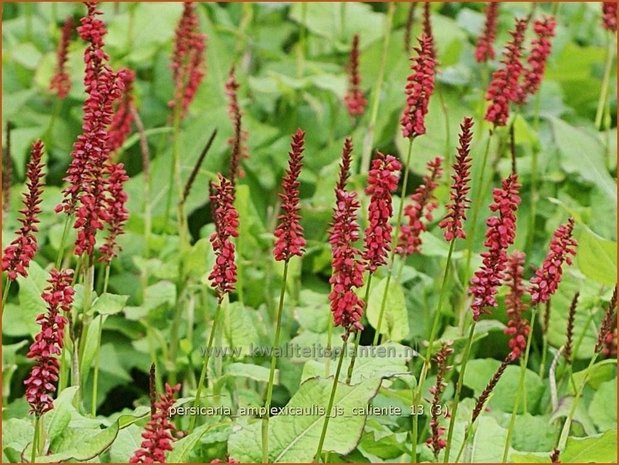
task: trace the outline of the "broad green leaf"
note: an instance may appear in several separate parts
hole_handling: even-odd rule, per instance
[[[475,434],[470,449],[467,453],[471,456],[470,462],[491,463],[501,463],[505,444],[507,437],[507,430],[499,425],[495,419],[486,415],[479,417]]]
[[[94,303],[92,309],[93,312],[100,315],[112,315],[121,312],[124,308],[129,297],[124,295],[117,295],[108,293],[104,293],[97,298]]]
[[[524,452],[534,452],[542,450],[553,450],[560,425],[556,422],[552,423],[549,416],[535,416],[528,413],[516,416],[512,439],[512,445],[514,449]]]
[[[573,374],[574,382],[576,386],[581,386],[586,376],[587,376],[587,382],[592,388],[597,390],[605,382],[616,378],[617,368],[616,360],[611,359],[607,359],[593,365],[590,370],[586,368]]]
[[[40,327],[35,321],[37,315],[46,312],[46,307],[45,303],[41,297],[43,291],[47,286],[48,273],[39,266],[38,262],[32,261],[30,264],[27,277],[18,277],[19,291],[18,295],[19,305],[18,309],[7,308],[8,312],[16,311],[17,313],[13,315],[17,320],[22,322],[21,328],[20,332],[24,335],[23,331],[28,330],[30,335],[36,334]],[[13,323],[6,325],[10,328]],[[7,322],[12,320],[6,320]]]
[[[616,429],[597,436],[582,438],[569,437],[565,449],[561,454],[561,459],[562,463],[582,463],[587,462],[616,463],[617,457],[617,431]]]
[[[29,454],[34,432],[34,422],[30,419],[23,419],[11,418],[7,420],[3,420],[2,448],[4,453],[11,456],[16,455],[16,461],[21,461],[21,453],[24,452]],[[16,452],[9,451],[11,449]],[[29,455],[24,455],[28,457]]]
[[[576,258],[577,263],[580,270],[584,275],[593,280],[606,285],[613,286],[617,281],[617,243],[600,237],[589,230],[585,229],[578,237],[578,246]]]
[[[110,448],[110,461],[118,463],[127,463],[136,450],[138,450],[141,446],[142,436],[141,438],[142,430],[138,425],[133,424],[124,429],[120,430],[116,439]]]
[[[80,362],[80,371],[83,382],[84,382],[88,379],[95,356],[99,348],[100,342],[99,337],[99,333],[102,326],[102,317],[98,317],[93,319],[82,336],[84,340],[82,355]]]
[[[72,414],[75,410],[73,402],[78,389],[75,385],[62,390],[54,402],[54,408],[49,414],[45,416],[45,425],[48,438],[54,448],[54,443],[63,432],[71,420]]]
[[[225,367],[224,374],[218,378],[214,388],[216,392],[221,389],[221,388],[229,379],[238,377],[245,378],[264,383],[268,382],[270,370],[266,367],[247,363],[231,363]],[[279,370],[275,370],[274,383],[275,385],[279,384]]]
[[[595,393],[589,407],[589,414],[595,424],[600,431],[610,430],[617,425],[617,381],[616,378],[611,381],[603,383]]]
[[[221,316],[224,328],[225,341],[224,344],[236,351],[240,351],[239,356],[250,354],[251,349],[257,347],[259,340],[256,330],[255,320],[257,317],[257,312],[249,308],[245,308],[240,302],[234,302],[230,303],[224,303]],[[206,348],[206,339],[204,345]]]
[[[404,292],[402,286],[394,280],[391,280],[388,291],[385,293],[388,278],[384,278],[375,286],[373,286],[367,303],[367,314],[370,324],[375,328],[377,328],[383,300],[385,298],[382,321],[380,332],[392,341],[398,342],[406,338],[409,333],[409,327]]]
[[[172,463],[186,463],[189,459],[191,454],[199,443],[205,442],[206,436],[213,435],[219,436],[223,432],[229,428],[229,424],[218,422],[216,423],[208,423],[198,427],[186,436],[174,443],[174,448],[168,455],[167,462]]]

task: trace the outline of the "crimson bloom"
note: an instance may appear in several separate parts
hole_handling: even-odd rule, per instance
[[[72,16],[68,16],[64,22],[61,35],[56,54],[56,71],[50,83],[50,90],[55,91],[60,99],[66,98],[71,88],[71,78],[66,69],[66,64],[68,57],[68,49],[73,28],[73,20]]]
[[[226,92],[228,99],[228,113],[233,125],[233,135],[228,140],[231,149],[230,168],[229,178],[235,184],[237,176],[242,176],[243,172],[240,166],[241,160],[248,158],[248,152],[246,142],[248,136],[247,131],[243,129],[242,122],[242,112],[238,100],[237,92],[239,85],[236,79],[234,66],[230,71],[225,86]]]
[[[521,61],[522,49],[522,45],[527,24],[527,20],[523,19],[516,19],[515,29],[510,32],[512,38],[505,48],[502,61],[503,66],[494,71],[488,90],[486,94],[486,98],[490,103],[485,115],[485,120],[492,123],[496,126],[505,126],[509,115],[509,106],[510,102],[514,102],[518,99],[519,87],[519,81],[523,68]]]
[[[437,372],[435,384],[429,389],[432,396],[431,405],[431,410],[430,427],[431,435],[426,442],[432,449],[435,457],[437,457],[441,450],[446,447],[447,443],[444,437],[445,428],[440,425],[440,409],[443,392],[447,386],[446,377],[448,370],[452,367],[448,366],[448,358],[453,352],[452,348],[449,344],[444,343],[441,348],[433,358],[437,366]]]
[[[533,28],[537,37],[532,42],[532,47],[529,55],[527,59],[528,68],[523,71],[524,82],[519,89],[517,103],[521,104],[525,103],[528,96],[537,93],[540,87],[543,77],[548,56],[550,55],[552,48],[551,38],[555,35],[556,20],[552,17],[546,17],[535,21]]]
[[[406,99],[406,106],[400,120],[401,124],[403,137],[410,138],[425,134],[426,130],[425,125],[425,120],[428,110],[429,100],[434,90],[435,80],[436,59],[434,57],[433,42],[431,36],[423,35],[419,40],[419,47],[414,49],[418,54],[416,58],[412,58],[411,73],[408,77],[405,89]]]
[[[482,313],[487,313],[487,307],[496,307],[497,303],[495,297],[498,288],[504,278],[504,273],[507,263],[506,249],[514,242],[516,230],[516,213],[520,200],[519,191],[520,185],[516,174],[512,174],[502,182],[502,187],[494,189],[493,196],[494,201],[489,207],[492,212],[497,212],[496,216],[489,217],[486,222],[487,227],[485,245],[487,249],[482,255],[482,265],[471,280],[469,291],[473,298],[471,305],[474,320],[478,321]]]
[[[473,119],[469,117],[465,117],[461,124],[461,130],[459,138],[459,144],[455,161],[453,165],[452,185],[450,193],[450,201],[447,206],[447,214],[438,225],[444,230],[444,237],[447,242],[451,241],[457,238],[466,239],[466,234],[462,225],[466,219],[466,211],[470,205],[470,200],[467,196],[470,190],[470,173],[472,161],[470,157],[470,145],[472,138],[472,133]]]
[[[19,221],[22,225],[17,232],[16,237],[3,252],[1,264],[3,271],[7,271],[8,280],[14,281],[18,275],[27,276],[27,269],[38,248],[37,238],[35,234],[38,230],[38,215],[41,211],[40,207],[42,190],[43,169],[42,157],[44,146],[40,139],[31,144],[31,157],[27,167],[26,178],[27,191],[23,196],[23,203],[24,207],[20,212],[22,216]]]
[[[119,253],[120,247],[117,243],[118,236],[122,235],[124,231],[124,226],[128,218],[128,211],[126,207],[127,195],[123,186],[128,179],[123,163],[109,163],[106,167],[106,172],[107,176],[105,188],[105,203],[107,211],[106,222],[108,233],[105,242],[100,248],[101,256],[98,260],[105,263],[110,263],[113,258]]]
[[[130,459],[128,463],[144,463],[149,464],[166,462],[166,453],[173,450],[173,433],[176,429],[174,425],[169,418],[169,412],[175,401],[174,396],[180,389],[180,384],[172,387],[165,383],[165,393],[160,395],[159,400],[154,403],[154,411],[143,432],[141,446]]]
[[[42,299],[47,303],[47,312],[39,315],[35,321],[42,327],[28,350],[27,358],[36,360],[28,378],[24,382],[26,389],[26,399],[30,405],[30,411],[38,416],[53,409],[53,395],[56,390],[55,384],[58,380],[59,368],[59,362],[58,357],[61,353],[64,340],[64,329],[68,319],[62,314],[70,311],[73,300],[74,291],[71,286],[73,275],[73,270],[52,271],[48,281],[49,285],[42,293]]]
[[[123,84],[123,92],[119,103],[112,117],[112,120],[108,129],[108,145],[110,151],[114,151],[121,147],[127,138],[131,131],[131,127],[133,120],[133,116],[132,107],[134,99],[133,94],[133,85],[135,78],[135,74],[132,70],[126,69],[122,69],[117,73]]]
[[[370,203],[368,209],[368,225],[365,231],[365,245],[363,257],[366,263],[366,269],[373,273],[380,266],[385,264],[387,260],[387,255],[391,247],[392,226],[390,224],[390,220],[393,213],[392,202],[392,193],[397,189],[401,168],[401,164],[398,159],[391,155],[386,155],[378,152],[372,163],[368,176],[368,185],[365,192],[370,196]]]
[[[603,26],[604,28],[610,31],[616,32],[617,28],[617,3],[613,1],[613,2],[602,2]]]
[[[361,78],[359,72],[359,35],[355,34],[353,38],[352,46],[350,54],[350,60],[348,65],[349,77],[349,85],[348,90],[344,98],[344,101],[351,116],[359,116],[363,114],[367,101],[364,96],[361,86]]]
[[[422,183],[410,197],[412,202],[404,208],[403,212],[408,221],[401,226],[400,235],[396,249],[396,253],[405,256],[421,251],[421,233],[427,230],[427,223],[431,222],[433,218],[432,211],[437,208],[438,204],[433,194],[434,190],[438,186],[437,179],[441,176],[442,172],[441,166],[443,159],[440,157],[436,157],[427,163],[428,174],[423,177]]]
[[[352,161],[352,153],[353,147],[351,138],[347,137],[344,142],[342,153],[342,161],[340,166],[340,170],[338,180],[336,186],[336,191],[340,189],[344,190],[350,174],[350,169]]]
[[[279,216],[277,226],[274,232],[276,238],[273,253],[275,261],[287,261],[293,256],[302,256],[304,252],[305,242],[303,229],[300,223],[300,197],[299,190],[300,184],[298,180],[302,167],[305,133],[299,128],[292,137],[288,169],[282,181],[282,186],[280,194],[282,212]]]
[[[511,336],[509,343],[513,360],[517,360],[526,349],[527,343],[527,339],[530,329],[529,322],[523,318],[523,314],[526,309],[526,305],[523,300],[526,290],[523,283],[523,277],[525,254],[519,251],[515,251],[508,256],[505,277],[506,284],[509,288],[509,292],[505,299],[506,311],[509,319],[504,333]]]
[[[482,63],[495,59],[494,41],[496,37],[497,21],[499,6],[499,2],[488,2],[486,9],[486,15],[483,33],[479,37],[476,43],[475,58],[478,63]]]
[[[238,229],[239,223],[238,214],[234,206],[234,188],[231,182],[219,173],[217,182],[210,185],[211,191],[210,198],[213,218],[215,225],[215,231],[211,234],[210,239],[216,258],[214,266],[209,276],[212,285],[216,290],[219,302],[223,300],[225,294],[234,291],[237,279],[237,269],[235,261],[235,247],[231,237],[238,237]]]
[[[574,225],[574,219],[570,218],[567,223],[559,226],[555,231],[551,240],[548,253],[541,266],[530,280],[531,287],[529,291],[532,297],[532,302],[534,305],[547,302],[550,297],[554,294],[560,282],[562,275],[562,268],[564,264],[571,265],[572,261],[572,257],[576,254],[577,241],[572,237]]]

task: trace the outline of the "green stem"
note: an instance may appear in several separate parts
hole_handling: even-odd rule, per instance
[[[96,417],[97,406],[98,390],[99,369],[100,365],[100,350],[97,350],[93,375],[92,398],[91,412],[93,417]],[[103,321],[103,315],[99,315],[100,323],[98,332],[97,343],[97,348],[101,346],[102,333]]]
[[[345,353],[346,353],[347,341],[344,341],[339,357],[338,363],[335,374],[330,396],[325,414],[325,418],[317,450],[313,462],[320,463],[323,447],[333,406],[338,383],[339,377],[341,370]]]
[[[59,247],[58,253],[55,264],[55,269],[60,269],[62,263],[62,259],[64,255],[64,248],[65,244],[68,234],[72,217],[73,216],[67,216],[64,227],[62,236],[61,237],[61,241]]]
[[[276,319],[276,326],[273,344],[271,352],[271,359],[265,406],[266,412],[262,422],[262,458],[263,463],[268,463],[268,427],[272,397],[275,371],[277,362],[276,351],[280,344],[281,324],[287,280],[289,260],[284,261],[283,281],[280,293],[279,301]]]
[[[197,386],[196,395],[194,401],[194,407],[198,407],[201,402],[202,389],[207,377],[208,366],[212,349],[213,343],[222,306],[220,301],[217,306],[212,326],[207,345],[206,352],[204,355],[204,361]],[[193,415],[190,420],[188,431],[189,434],[194,429],[197,417],[197,415]]]
[[[34,434],[33,439],[31,451],[31,463],[35,463],[38,452],[40,439],[40,432],[41,416],[37,414],[35,418]]]
[[[445,451],[444,463],[448,463],[452,443],[453,435],[457,414],[466,368],[469,359],[473,341],[476,324],[476,321],[473,321],[470,328],[463,358],[452,405],[451,416],[448,430],[447,443]]]
[[[2,313],[4,309],[7,301],[8,299],[9,292],[12,281],[8,279],[7,279],[6,283],[4,286],[2,302]]]
[[[432,346],[435,340],[441,313],[446,293],[446,288],[448,279],[452,256],[455,244],[455,238],[450,241],[450,245],[447,257],[447,259],[440,291],[438,303],[431,330],[428,348],[426,352],[426,361],[429,363],[432,350]]]
[[[168,223],[170,215],[170,211],[172,206],[173,185],[176,180],[179,193],[182,193],[179,180],[180,178],[180,154],[178,140],[179,142],[180,116],[180,103],[177,103],[174,110],[173,133],[173,152],[172,161],[170,169],[169,182],[166,202],[164,222],[164,231],[167,230]]]
[[[357,354],[359,347],[361,335],[360,333],[357,333],[355,343],[354,351],[352,355],[350,364],[348,368],[347,375],[346,384],[350,385],[351,383],[354,367],[357,358]],[[371,281],[374,273],[369,273],[368,279],[366,285],[366,289],[363,302],[364,302],[364,311],[367,307],[367,304],[371,287]]]
[[[612,64],[614,56],[614,52],[613,48],[614,42],[611,38],[610,32],[607,31],[607,44],[605,66],[602,84],[595,117],[595,127],[599,130],[601,129],[605,104],[608,97],[610,85],[610,77],[612,69]]]
[[[177,295],[175,307],[175,312],[171,328],[169,353],[170,373],[170,383],[176,384],[177,376],[176,362],[178,345],[180,323],[183,309],[183,302],[184,284],[180,281],[177,285]],[[182,282],[182,277],[178,279]]]

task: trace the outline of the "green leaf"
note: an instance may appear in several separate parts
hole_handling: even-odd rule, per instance
[[[36,315],[46,312],[46,304],[40,296],[47,285],[48,273],[42,269],[38,263],[32,261],[30,264],[27,277],[18,277],[19,291],[18,296],[19,304],[19,308],[15,309],[8,307],[9,316],[3,315],[3,321],[11,322],[6,326],[10,328],[16,323],[21,336],[27,334],[32,335],[36,334],[41,326],[36,324]],[[15,323],[11,320],[5,320],[5,318],[16,317]],[[11,314],[14,309],[16,314]],[[26,329],[29,333],[23,333]],[[22,322],[18,326],[17,322]]]
[[[123,310],[129,297],[124,295],[117,295],[108,293],[104,293],[97,298],[93,304],[92,311],[100,315],[111,315],[119,313]]]
[[[573,374],[573,378],[575,386],[581,386],[587,376],[588,383],[592,388],[597,390],[605,382],[614,379],[616,376],[616,366],[617,368],[616,360],[611,359],[607,359],[593,365],[589,371],[587,368]]]
[[[71,386],[62,391],[54,402],[54,408],[49,414],[45,416],[45,427],[47,432],[47,436],[53,448],[55,444],[54,443],[65,430],[71,420],[72,414],[75,410],[73,403],[76,394],[79,388],[75,386]]]
[[[470,452],[471,456],[471,462],[488,463],[501,463],[504,450],[504,446],[507,439],[507,429],[501,427],[495,419],[489,416],[481,416],[478,421],[475,435],[472,443]]]
[[[593,462],[602,463],[616,463],[617,457],[617,430],[612,430],[598,436],[583,438],[568,438],[565,450],[561,454],[561,459],[562,463],[589,463]]]
[[[82,357],[80,361],[80,371],[82,379],[85,382],[88,378],[93,361],[99,347],[99,332],[102,325],[102,317],[94,318],[91,323],[87,327],[87,331],[81,336],[85,338],[83,347]]]
[[[595,393],[589,407],[589,414],[599,431],[609,430],[617,426],[617,379],[603,383]]]
[[[213,435],[221,435],[222,432],[229,428],[229,424],[218,422],[216,423],[208,423],[198,427],[186,436],[174,443],[174,449],[168,454],[167,461],[169,463],[185,463],[189,460],[191,452],[195,450],[197,445],[207,439],[206,436]]]
[[[231,363],[225,367],[224,374],[218,378],[214,388],[216,392],[221,389],[221,388],[229,379],[237,377],[251,379],[258,382],[268,382],[270,372],[269,368],[262,366],[246,363]],[[279,370],[276,370],[274,377],[274,384],[279,385]]]
[[[142,429],[137,425],[133,424],[124,429],[120,430],[116,439],[110,448],[110,461],[118,463],[127,463],[134,452],[140,448],[142,439],[141,435]]]
[[[34,428],[32,420],[11,418],[7,420],[3,420],[2,448],[4,453],[8,455],[14,453],[9,451],[10,448],[17,452],[17,456],[15,461],[22,461],[21,456],[20,458],[22,452],[27,452],[27,448],[29,448],[33,440]]]
[[[584,229],[578,238],[578,246],[576,260],[579,268],[582,273],[589,278],[597,282],[611,286],[614,286],[617,281],[617,243],[600,237],[588,229]]]
[[[516,416],[513,433],[512,442],[513,448],[519,451],[534,452],[542,450],[548,451],[553,449],[558,431],[560,425],[556,422],[552,423],[548,415],[542,416],[534,416],[528,413]]]
[[[252,347],[256,347],[259,341],[256,326],[255,318],[257,318],[257,312],[251,309],[244,307],[241,302],[223,303],[224,307],[222,310],[222,316],[224,327],[225,341],[229,347],[238,352],[240,356],[249,355]]]
[[[388,278],[384,278],[372,288],[367,304],[367,315],[370,323],[375,329],[377,327],[383,299],[385,297],[384,309],[382,322],[380,330],[381,334],[386,335],[389,340],[398,342],[406,338],[409,333],[409,327],[404,292],[400,283],[390,279],[389,288],[385,296]]]

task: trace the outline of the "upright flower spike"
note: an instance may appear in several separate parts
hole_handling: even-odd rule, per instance
[[[49,285],[42,293],[42,299],[47,303],[47,312],[39,315],[36,321],[42,327],[28,350],[27,357],[36,360],[28,378],[24,382],[26,389],[26,399],[30,406],[30,412],[39,416],[53,409],[53,395],[56,391],[55,384],[58,380],[59,370],[59,362],[58,357],[61,353],[64,340],[64,330],[67,320],[64,315],[70,311],[73,300],[74,291],[71,286],[73,275],[72,270],[61,271],[53,270],[48,281]]]
[[[509,116],[509,103],[517,101],[519,90],[519,81],[523,68],[521,61],[522,51],[522,45],[527,24],[527,19],[517,19],[515,29],[510,33],[512,38],[507,45],[503,54],[502,66],[494,72],[485,98],[490,102],[485,114],[485,120],[492,123],[496,126],[504,126]]]
[[[300,184],[298,180],[302,167],[305,133],[299,128],[292,137],[288,169],[282,181],[280,196],[282,213],[278,217],[278,225],[274,232],[276,238],[273,253],[275,261],[287,261],[293,256],[300,256],[304,254],[305,241],[302,227],[300,223],[300,197],[299,190]]]
[[[176,30],[175,43],[171,66],[175,85],[174,99],[169,102],[170,108],[180,104],[180,117],[184,116],[197,91],[200,84],[205,74],[205,62],[206,36],[199,32],[199,22],[195,11],[193,2],[184,2],[184,9]]]
[[[238,97],[237,93],[239,85],[236,79],[235,71],[234,67],[230,69],[228,79],[225,85],[226,93],[228,100],[228,112],[233,128],[233,135],[228,139],[228,143],[231,149],[230,166],[229,178],[235,185],[237,176],[243,176],[243,171],[240,165],[241,161],[248,158],[248,150],[246,144],[248,136],[247,131],[244,130],[242,124],[242,112],[238,101]]]
[[[133,90],[133,85],[135,78],[135,74],[132,70],[126,69],[122,69],[117,73],[123,85],[123,89],[121,98],[112,117],[112,120],[108,129],[108,145],[110,151],[114,151],[121,147],[131,132],[131,126],[133,122],[133,117],[132,106],[134,101]]]
[[[462,225],[466,219],[466,211],[470,205],[470,200],[467,196],[470,190],[470,173],[472,161],[470,155],[470,147],[472,136],[473,119],[469,117],[465,117],[460,126],[461,130],[459,138],[459,144],[455,161],[453,165],[452,185],[450,193],[450,200],[447,206],[447,214],[438,225],[444,230],[444,239],[449,242],[456,238],[465,239],[466,234]]]
[[[349,137],[347,137],[344,142],[342,153],[342,161],[340,166],[340,170],[336,186],[336,190],[345,190],[348,179],[350,175],[350,171],[352,160],[352,152],[353,148],[352,139]]]
[[[211,183],[211,191],[210,198],[213,218],[215,225],[215,230],[211,235],[209,239],[213,247],[216,257],[215,264],[209,276],[212,287],[216,290],[219,302],[223,300],[225,294],[234,291],[237,279],[237,269],[235,261],[235,246],[231,239],[238,236],[238,229],[239,223],[238,214],[234,206],[234,188],[231,182],[219,173],[217,183]]]
[[[430,2],[424,2],[423,18],[423,22],[422,26],[423,34],[430,39],[431,47],[430,46],[431,51],[431,55],[434,60],[438,59],[437,58],[436,50],[434,44],[434,38],[432,28],[431,17],[431,13]]]
[[[476,43],[475,58],[478,63],[484,63],[495,58],[494,40],[496,38],[497,22],[499,6],[499,2],[489,2],[486,7],[486,14],[484,28]]]
[[[451,367],[448,366],[448,360],[453,351],[452,347],[448,344],[444,343],[441,348],[433,358],[437,366],[437,372],[435,384],[430,389],[431,396],[432,394],[430,416],[430,426],[431,436],[427,439],[426,443],[432,448],[435,458],[437,458],[441,450],[445,448],[447,444],[444,438],[445,428],[440,425],[440,416],[439,416],[443,392],[447,386],[446,377],[448,371]]]
[[[433,220],[432,211],[437,208],[438,204],[434,196],[434,190],[438,185],[437,181],[440,177],[442,173],[442,157],[436,157],[427,163],[428,174],[423,177],[422,183],[410,197],[411,203],[405,206],[403,213],[407,220],[407,222],[401,226],[400,235],[396,249],[396,253],[402,256],[407,256],[421,251],[421,233],[427,230],[427,224]]]
[[[571,302],[568,312],[568,316],[566,330],[566,342],[564,346],[563,354],[567,362],[571,364],[573,353],[573,346],[574,330],[576,310],[579,297],[579,292],[576,292]]]
[[[128,463],[142,463],[146,464],[159,463],[165,463],[167,452],[172,451],[174,438],[173,435],[176,429],[174,425],[169,418],[169,412],[175,401],[174,396],[180,389],[180,384],[172,387],[166,383],[165,388],[165,393],[161,394],[158,401],[152,407],[153,411],[142,435],[142,441],[141,446],[130,459]]]
[[[533,305],[544,303],[554,294],[560,282],[562,275],[562,268],[564,264],[571,265],[572,261],[572,257],[576,254],[577,241],[572,237],[574,225],[574,219],[570,218],[567,223],[560,226],[556,229],[551,240],[548,253],[542,265],[530,280],[531,286],[529,290],[531,294]]]
[[[523,277],[525,254],[519,251],[515,251],[507,258],[507,268],[505,272],[505,283],[508,287],[509,291],[505,298],[505,303],[508,319],[507,326],[504,333],[510,336],[509,345],[513,360],[517,359],[525,352],[530,328],[528,320],[524,319],[523,315],[527,308],[523,298],[526,292],[523,282]]]
[[[20,212],[22,216],[19,221],[22,225],[17,232],[16,237],[3,252],[1,264],[2,270],[7,272],[8,279],[13,282],[18,275],[27,276],[27,269],[38,248],[36,236],[39,221],[38,216],[41,211],[40,207],[43,182],[42,161],[44,146],[40,139],[31,144],[31,157],[27,167],[26,178],[27,191],[23,194],[23,203],[24,207]]]
[[[124,233],[124,226],[128,218],[128,211],[126,207],[127,195],[124,189],[124,184],[128,179],[123,163],[109,163],[106,167],[106,172],[105,203],[107,211],[106,224],[108,232],[105,242],[100,249],[101,254],[99,261],[109,264],[121,249],[117,242],[118,237]]]
[[[405,25],[404,34],[404,50],[407,54],[409,52],[411,45],[411,33],[413,25],[415,18],[415,11],[419,2],[411,2],[408,9],[407,18]]]
[[[66,65],[68,57],[68,49],[73,28],[73,20],[72,16],[68,16],[63,25],[61,36],[57,49],[56,56],[56,71],[50,83],[50,90],[55,91],[59,98],[62,99],[66,98],[71,88],[71,78],[66,69]]]
[[[617,3],[613,1],[614,2],[603,2],[602,7],[602,23],[604,28],[610,31],[615,32],[617,31]]]
[[[494,390],[499,381],[507,367],[513,360],[513,353],[510,353],[502,362],[480,395],[473,409],[471,423],[474,423],[479,416],[482,412],[487,401],[490,395]]]
[[[361,79],[359,71],[359,34],[354,34],[348,67],[349,79],[349,86],[346,94],[344,100],[350,115],[354,117],[362,115],[367,104],[367,101],[364,96],[361,86]]]
[[[419,47],[415,48],[418,57],[411,59],[411,73],[408,77],[405,89],[406,101],[406,105],[400,120],[401,124],[403,137],[408,138],[413,138],[425,134],[426,130],[425,124],[425,120],[428,110],[429,100],[434,90],[435,80],[436,60],[434,56],[432,37],[424,35],[419,40]]]
[[[471,305],[474,320],[478,321],[482,313],[488,313],[488,308],[496,307],[497,303],[495,298],[497,290],[504,278],[504,273],[507,263],[506,249],[514,242],[516,230],[516,213],[520,200],[519,191],[520,185],[516,174],[512,174],[502,182],[502,187],[494,189],[493,196],[494,201],[490,206],[490,210],[498,215],[489,217],[486,223],[487,227],[486,238],[484,244],[487,249],[482,255],[482,265],[471,280],[469,291],[473,298]]]
[[[527,63],[528,67],[523,72],[524,81],[519,90],[516,102],[522,104],[526,102],[528,96],[536,94],[539,90],[543,78],[547,60],[551,52],[552,48],[551,38],[555,35],[556,20],[552,17],[544,17],[546,18],[536,20],[533,27],[536,37],[532,42],[531,50],[527,59]]]
[[[373,272],[379,267],[387,262],[387,255],[391,248],[392,227],[389,222],[393,213],[392,202],[392,195],[397,188],[400,175],[401,163],[393,155],[386,155],[378,152],[372,163],[368,176],[368,185],[365,192],[371,197],[368,209],[368,225],[365,232],[363,259],[366,263],[366,270]]]
[[[616,355],[617,343],[617,288],[616,285],[611,299],[604,313],[598,334],[597,340],[594,349],[596,353],[601,353],[606,356]]]

